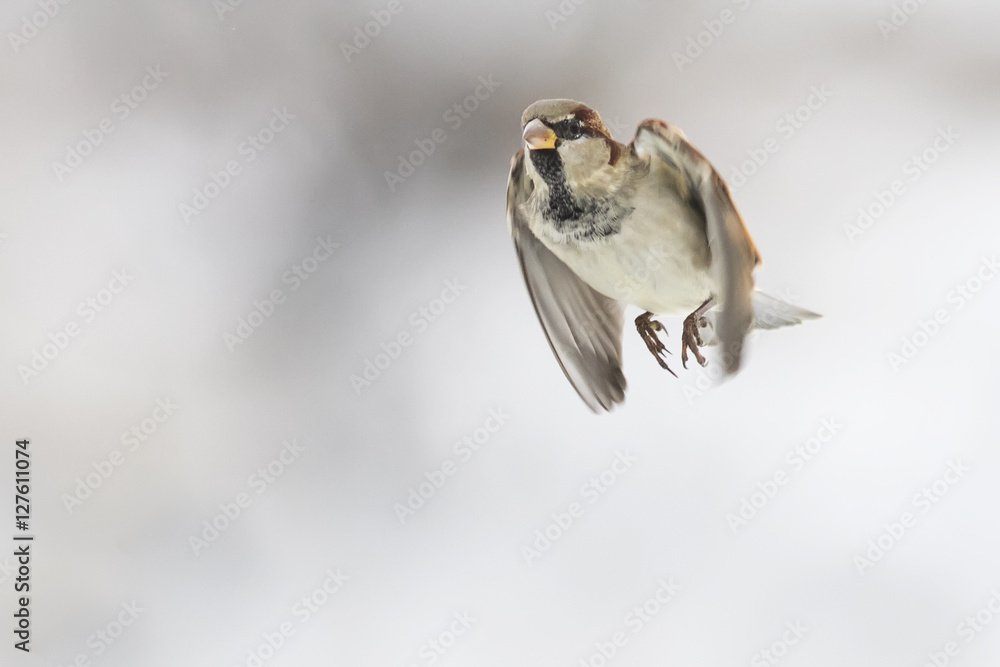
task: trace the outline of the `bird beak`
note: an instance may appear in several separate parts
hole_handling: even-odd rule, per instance
[[[555,148],[556,140],[556,136],[554,132],[537,118],[532,120],[525,126],[523,134],[523,139],[530,150],[549,149]]]

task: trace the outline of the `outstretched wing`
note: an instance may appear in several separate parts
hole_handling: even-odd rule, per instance
[[[533,234],[523,216],[522,205],[530,194],[532,187],[529,179],[524,175],[523,150],[512,159],[507,200],[507,217],[525,282],[536,312],[555,355],[566,376],[587,405],[596,412],[599,407],[609,411],[615,403],[623,402],[626,385],[621,361],[624,308],[619,302],[600,294],[583,281]]]
[[[704,212],[708,242],[711,255],[711,269],[721,292],[713,296],[721,303],[722,312],[718,316],[717,334],[724,347],[724,362],[728,374],[739,370],[744,338],[753,321],[751,298],[753,287],[752,270],[761,259],[742,219],[733,202],[727,185],[705,157],[689,143],[679,130],[660,120],[646,120],[639,125],[634,141],[636,148],[651,155],[682,174],[687,184],[692,202]]]

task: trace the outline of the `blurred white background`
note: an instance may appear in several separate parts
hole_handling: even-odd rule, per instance
[[[10,0],[0,13],[0,145],[1,481],[0,614],[14,614],[13,440],[32,440],[32,652],[15,651],[9,630],[0,663],[18,665],[477,665],[859,665],[995,665],[1000,647],[1000,489],[996,423],[1000,278],[989,280],[999,252],[1000,6],[985,1],[656,2],[242,2],[73,2]],[[534,99],[574,97],[597,109],[623,142],[647,116],[676,123],[728,179],[764,259],[757,286],[825,315],[822,320],[754,337],[743,373],[719,385],[697,367],[675,379],[657,366],[630,325],[624,338],[628,401],[610,415],[591,415],[553,360],[521,280],[503,214],[509,157],[520,147],[519,114]],[[401,183],[385,179],[438,128],[436,149]],[[828,441],[808,462],[791,452],[821,435]],[[552,525],[574,502],[581,512],[565,530]],[[676,368],[679,322],[666,320]],[[866,229],[849,227],[893,198]],[[384,366],[370,384],[359,383],[369,362]],[[458,297],[436,302],[450,283]]]

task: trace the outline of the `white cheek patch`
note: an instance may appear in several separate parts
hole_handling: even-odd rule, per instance
[[[603,140],[585,136],[572,142],[565,142],[560,153],[568,179],[579,184],[585,184],[591,181],[607,164],[610,156],[607,146]]]

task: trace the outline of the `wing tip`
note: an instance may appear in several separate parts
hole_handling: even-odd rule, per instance
[[[611,412],[618,405],[624,403],[627,383],[620,366],[611,369],[611,377],[607,378],[605,382],[596,382],[583,378],[575,379],[557,356],[561,367],[567,379],[582,400],[593,413]]]

